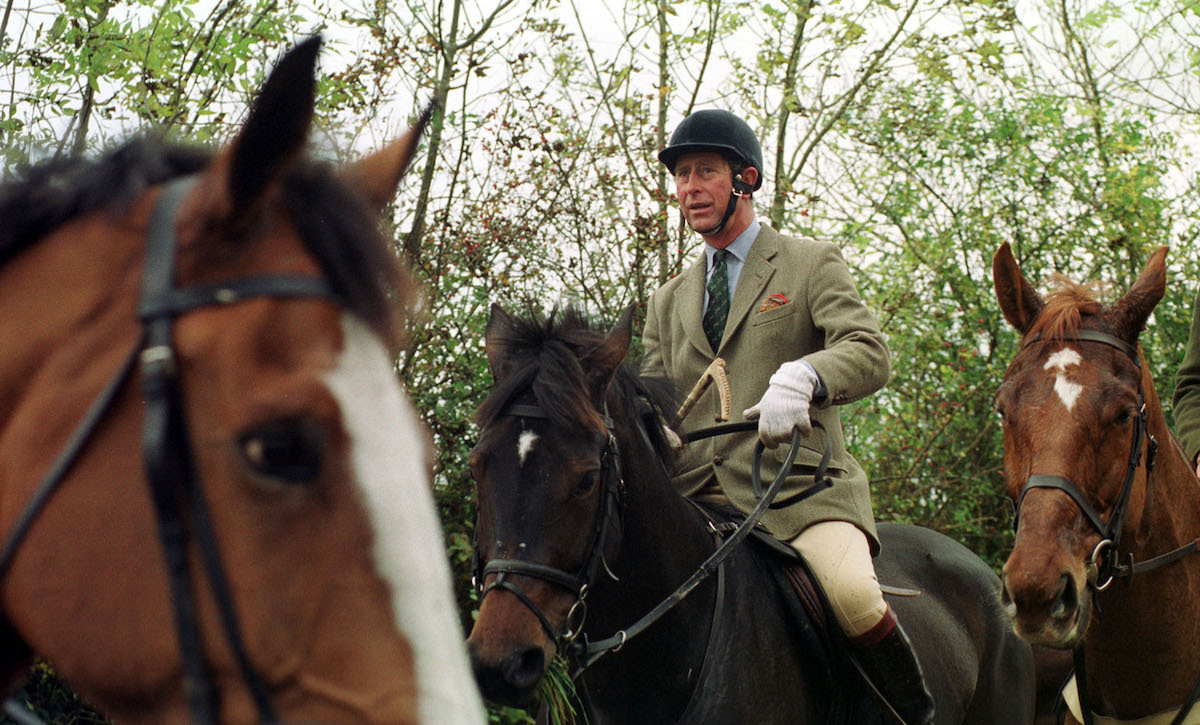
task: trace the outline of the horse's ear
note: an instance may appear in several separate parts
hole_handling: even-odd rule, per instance
[[[415,124],[406,134],[379,150],[342,169],[340,175],[349,185],[358,190],[377,212],[381,212],[393,200],[398,185],[416,153],[419,141],[432,114],[434,104],[430,103]]]
[[[622,313],[602,343],[586,355],[581,362],[594,392],[600,393],[605,389],[628,352],[632,337],[632,319],[634,306],[630,305]]]
[[[1145,327],[1148,317],[1165,294],[1166,286],[1166,273],[1165,258],[1169,249],[1166,245],[1153,252],[1142,272],[1124,297],[1114,305],[1111,319],[1118,336],[1131,342],[1135,342],[1140,333]]]
[[[485,349],[493,376],[496,380],[500,380],[503,376],[501,365],[507,351],[507,341],[511,336],[511,332],[514,326],[513,318],[497,303],[493,303],[490,309],[490,316],[485,331]]]
[[[245,123],[233,141],[223,151],[205,173],[200,192],[192,203],[199,205],[193,212],[234,225],[248,217],[273,182],[304,152],[313,115],[315,100],[315,70],[322,39],[318,36],[302,42],[283,56],[269,75],[252,106]]]
[[[1044,305],[1043,301],[1023,275],[1012,253],[1010,246],[1006,241],[995,253],[993,261],[993,276],[996,294],[1002,311],[1007,321],[1022,335],[1028,332]]]

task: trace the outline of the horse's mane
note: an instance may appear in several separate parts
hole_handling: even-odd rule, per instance
[[[607,329],[575,307],[553,309],[546,315],[531,309],[522,317],[513,317],[512,325],[502,337],[492,341],[505,354],[501,364],[504,374],[477,410],[475,420],[482,427],[487,427],[511,405],[528,397],[546,412],[553,424],[579,430],[593,430],[604,425],[599,413],[590,399],[580,358],[603,342]],[[626,359],[619,367],[609,388],[616,394],[608,398],[626,407],[628,416],[640,423],[657,454],[665,460],[671,457],[672,449],[663,430],[674,404],[675,392],[669,380],[641,376],[635,363]]]
[[[1095,298],[1100,289],[1098,283],[1077,283],[1057,274],[1052,279],[1056,287],[1045,296],[1045,304],[1027,334],[1031,337],[1040,335],[1044,340],[1059,341],[1079,331],[1084,318],[1102,319],[1107,310],[1103,304]]]
[[[82,215],[105,209],[121,214],[151,186],[201,170],[213,157],[213,151],[139,135],[97,158],[52,159],[28,168],[20,177],[0,183],[0,263],[5,264],[57,227]],[[375,218],[355,192],[338,179],[327,164],[305,159],[293,166],[282,181],[288,212],[310,254],[316,259],[330,284],[349,309],[378,330],[389,335],[394,331],[393,317],[396,300],[406,301],[410,290],[387,243],[374,224]]]

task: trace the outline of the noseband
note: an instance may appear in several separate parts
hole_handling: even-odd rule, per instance
[[[605,410],[603,417],[607,432],[607,440],[601,453],[600,476],[602,502],[597,514],[589,552],[583,564],[575,573],[547,565],[520,559],[494,559],[481,566],[478,541],[474,547],[475,568],[473,582],[481,602],[495,588],[511,592],[537,619],[560,653],[566,651],[582,631],[587,615],[586,597],[602,565],[610,577],[617,579],[608,567],[603,555],[609,543],[609,532],[614,523],[620,529],[625,487],[620,471],[619,453],[611,419]],[[513,574],[530,577],[554,584],[573,593],[576,599],[567,614],[564,631],[557,632],[545,614],[508,576]],[[538,405],[512,404],[505,409],[504,414],[521,418],[550,419]],[[496,574],[494,581],[484,584],[491,574]]]
[[[341,303],[325,279],[296,276],[261,276],[202,286],[175,287],[174,278],[176,249],[175,218],[179,205],[196,180],[192,176],[168,182],[157,201],[150,220],[140,300],[137,310],[143,329],[128,355],[91,405],[0,548],[0,583],[5,577],[24,537],[101,423],[137,363],[141,374],[144,411],[142,450],[145,470],[157,516],[159,535],[166,564],[184,673],[184,686],[193,723],[217,723],[217,692],[203,654],[187,552],[190,539],[194,539],[227,639],[262,723],[278,721],[263,680],[246,652],[205,499],[196,474],[179,383],[179,371],[171,334],[175,318],[198,309],[229,304],[253,297],[312,298]]]

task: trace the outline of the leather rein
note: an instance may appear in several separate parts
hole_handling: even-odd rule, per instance
[[[1200,540],[1194,540],[1176,549],[1140,562],[1134,562],[1132,552],[1127,557],[1128,564],[1120,562],[1119,547],[1128,504],[1137,472],[1141,466],[1144,451],[1147,487],[1154,466],[1158,443],[1148,429],[1147,411],[1140,373],[1138,379],[1137,405],[1126,475],[1108,522],[1104,522],[1099,513],[1079,487],[1068,479],[1056,475],[1036,474],[1028,476],[1014,510],[1014,532],[1017,526],[1020,509],[1026,495],[1033,488],[1052,488],[1066,493],[1075,503],[1091,526],[1101,535],[1101,540],[1094,550],[1087,568],[1088,582],[1094,598],[1109,587],[1116,578],[1125,579],[1178,561],[1196,552],[1200,546]],[[1120,338],[1100,331],[1081,330],[1062,340],[1099,343],[1121,350],[1141,372],[1141,361],[1137,349]],[[1078,696],[1085,725],[1094,725],[1094,717],[1088,701],[1084,649],[1082,641],[1073,651]],[[1197,681],[1170,725],[1180,725],[1200,696],[1200,680]],[[1026,346],[1041,340],[1040,336],[1034,336],[1026,342]]]
[[[194,723],[218,723],[218,693],[203,653],[188,554],[189,541],[195,543],[228,642],[261,722],[278,722],[263,679],[247,654],[205,499],[197,478],[180,387],[178,363],[171,333],[176,318],[194,310],[233,303],[253,297],[312,298],[342,302],[324,279],[286,275],[251,277],[202,286],[175,287],[174,279],[176,249],[175,218],[180,203],[194,184],[196,177],[186,177],[167,182],[153,210],[148,231],[138,314],[143,328],[132,348],[86,412],[9,533],[0,552],[0,584],[4,580],[27,533],[80,456],[136,367],[140,373],[144,406],[142,456],[157,518],[159,537],[167,571],[190,716]],[[36,721],[25,711],[23,722]],[[14,714],[10,700],[6,714]]]
[[[609,437],[601,454],[602,502],[597,514],[590,552],[579,570],[571,572],[535,562],[513,559],[495,559],[482,564],[476,542],[474,583],[481,600],[494,589],[503,589],[513,594],[534,614],[549,637],[574,666],[570,676],[575,679],[605,654],[616,652],[673,608],[722,565],[725,560],[750,532],[766,510],[802,500],[832,485],[826,473],[831,451],[827,435],[823,457],[814,475],[814,484],[778,504],[772,504],[798,453],[801,436],[798,429],[794,430],[790,451],[779,473],[766,491],[761,491],[760,462],[764,447],[761,441],[756,442],[751,479],[759,501],[747,517],[688,578],[665,599],[631,625],[602,640],[591,642],[582,634],[587,612],[586,598],[602,565],[610,578],[617,581],[604,559],[610,529],[622,527],[625,489],[617,443],[611,419],[605,409],[603,416]],[[540,608],[507,577],[511,574],[523,575],[558,585],[575,594],[576,600],[568,612],[563,631],[556,631]],[[722,434],[757,430],[757,421],[724,424],[695,431],[684,437],[685,442]],[[549,419],[548,415],[537,405],[513,404],[503,414],[523,418]],[[638,430],[649,445],[646,431],[639,422]],[[498,575],[490,584],[483,584],[491,573]],[[814,420],[813,427],[823,427]]]

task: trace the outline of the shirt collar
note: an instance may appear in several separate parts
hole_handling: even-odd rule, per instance
[[[755,218],[743,232],[736,237],[734,241],[725,248],[734,257],[740,262],[744,262],[753,243],[757,237],[761,228],[761,223]],[[717,250],[706,243],[704,247],[707,263],[707,268],[711,270],[713,263],[713,256]]]

